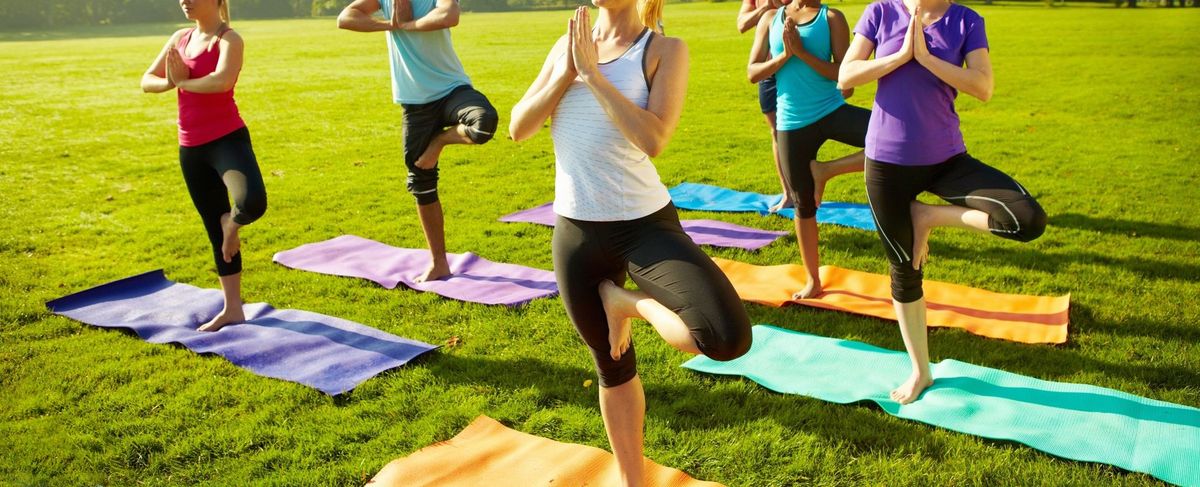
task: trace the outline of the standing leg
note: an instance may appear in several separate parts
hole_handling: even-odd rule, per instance
[[[438,102],[415,105],[404,105],[404,154],[406,166],[408,170],[407,189],[416,199],[417,211],[430,253],[431,262],[430,268],[417,278],[417,282],[440,279],[450,274],[446,253],[444,230],[444,218],[437,191],[438,177],[438,170],[436,166],[428,169],[417,167],[416,162],[418,158],[425,150],[437,132],[441,129]]]
[[[202,220],[210,245],[213,257],[225,296],[225,305],[223,310],[215,317],[200,327],[200,331],[215,331],[226,324],[245,320],[241,306],[240,287],[241,256],[238,252],[227,257],[223,251],[224,237],[222,221],[230,212],[228,194],[223,181],[211,162],[214,156],[212,149],[213,142],[199,147],[180,147],[180,160],[181,170],[192,201]]]
[[[592,355],[600,383],[599,402],[609,441],[621,470],[625,485],[640,486],[643,481],[643,463],[642,444],[645,407],[644,394],[636,369],[636,353],[631,343],[616,359],[611,353],[609,321],[599,290],[601,283],[624,283],[624,265],[603,249],[607,239],[595,230],[596,225],[559,217],[555,226],[552,246],[555,273],[562,300],[568,315]]]
[[[819,274],[818,230],[815,218],[818,202],[815,197],[815,188],[811,163],[825,139],[821,137],[816,123],[799,129],[779,131],[778,138],[784,178],[795,210],[794,224],[802,261],[808,276],[808,285],[792,294],[793,299],[805,299],[814,297],[820,294],[822,290]]]
[[[913,263],[913,229],[909,205],[928,184],[933,170],[930,166],[909,167],[867,160],[865,166],[865,175],[867,195],[890,268],[892,296],[902,336],[911,362],[912,372],[908,380],[891,392],[892,399],[902,404],[906,404],[918,398],[920,394],[933,380],[929,367],[928,344],[922,286],[922,273]]]

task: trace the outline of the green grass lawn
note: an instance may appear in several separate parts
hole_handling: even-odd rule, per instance
[[[407,247],[424,246],[411,198],[404,189],[399,107],[391,104],[384,36],[337,31],[333,19],[236,22],[248,45],[237,98],[254,140],[271,201],[266,217],[244,231],[246,300],[338,316],[434,344],[458,335],[462,344],[368,381],[345,397],[331,398],[304,386],[255,376],[224,361],[49,315],[44,301],[158,267],[176,281],[216,288],[208,245],[178,170],[174,94],[142,95],[137,82],[175,24],[0,37],[0,439],[0,485],[350,485],[362,483],[390,460],[452,436],[480,413],[530,434],[607,448],[588,355],[556,298],[515,309],[468,304],[360,281],[285,269],[269,260],[274,252],[348,233]],[[1027,245],[959,231],[935,232],[927,278],[1012,293],[1073,295],[1069,343],[1059,346],[1022,345],[940,328],[931,332],[933,360],[951,358],[1050,380],[1088,383],[1200,408],[1200,171],[1198,165],[1200,10],[975,6],[987,19],[997,79],[994,100],[986,104],[962,96],[958,105],[971,154],[1017,178],[1038,197],[1051,218],[1045,237]],[[641,325],[634,330],[647,394],[646,456],[699,477],[734,485],[1151,485],[1157,480],[1110,467],[1061,460],[1019,445],[976,438],[891,417],[871,405],[844,406],[769,392],[748,381],[700,375],[677,367],[686,359]],[[693,57],[688,100],[679,131],[656,165],[667,185],[691,180],[762,192],[777,192],[766,129],[744,69],[751,37],[733,29],[737,3],[672,5],[666,9],[668,32],[687,40]],[[498,222],[496,217],[553,199],[553,156],[548,132],[514,145],[503,131],[486,147],[449,149],[441,161],[450,250],[550,270],[550,229]],[[466,14],[453,36],[469,75],[502,113],[502,126],[567,21],[567,12]],[[748,304],[754,322],[903,349],[895,323],[806,308],[774,309]],[[823,226],[823,263],[885,274],[882,246],[872,232]],[[799,262],[792,236],[757,253],[709,249],[713,255],[760,264]],[[715,218],[760,228],[789,229],[786,219],[685,212],[687,218]],[[826,199],[866,202],[860,176],[832,181]],[[869,107],[874,86],[861,89],[850,102]],[[854,23],[865,4],[837,4]],[[831,142],[822,159],[850,150]]]

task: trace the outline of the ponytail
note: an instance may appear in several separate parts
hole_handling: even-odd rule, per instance
[[[219,14],[222,21],[227,25],[230,23],[229,0],[218,0],[219,10]]]
[[[662,18],[663,16],[662,11],[665,0],[640,0],[638,4],[639,14],[644,25],[652,30],[661,34],[663,33]]]

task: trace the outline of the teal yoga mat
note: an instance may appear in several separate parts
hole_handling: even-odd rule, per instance
[[[1103,463],[1151,475],[1177,485],[1200,486],[1200,409],[1149,399],[1102,387],[1046,381],[948,359],[932,365],[935,382],[917,401],[903,407],[888,398],[889,391],[906,379],[910,371],[906,354],[858,342],[821,337],[760,324],[753,328],[753,347],[744,357],[722,363],[699,355],[682,366],[707,373],[744,376],[778,393],[805,395],[840,404],[871,400],[889,414],[981,437],[1018,442],[1053,455],[1074,460]]]

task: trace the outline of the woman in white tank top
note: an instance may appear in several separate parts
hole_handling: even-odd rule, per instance
[[[687,81],[688,55],[685,43],[650,30],[659,24],[662,0],[592,0],[601,11],[593,29],[585,6],[578,9],[522,100],[514,107],[510,125],[511,138],[518,141],[531,137],[551,118],[556,160],[555,211],[558,215],[553,242],[555,271],[566,312],[593,355],[599,377],[601,410],[611,446],[620,466],[623,485],[642,485],[642,436],[645,408],[643,389],[637,375],[630,326],[632,317],[647,320],[674,349],[728,361],[745,353],[751,345],[750,323],[744,307],[727,278],[682,230],[674,206],[650,159],[662,152],[674,132],[682,110]],[[640,287],[639,292],[623,289],[627,275]]]

